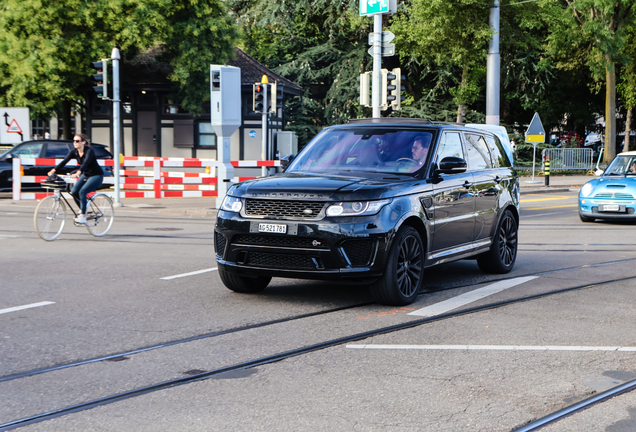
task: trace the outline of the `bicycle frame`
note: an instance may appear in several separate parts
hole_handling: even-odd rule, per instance
[[[96,220],[98,216],[101,216],[101,212],[99,208],[95,204],[92,199],[96,192],[92,192],[88,198],[87,196],[88,202],[88,206],[92,207],[93,213],[92,215],[86,215],[87,220]],[[61,197],[64,201],[69,209],[73,212],[75,218],[79,216],[79,213],[75,211],[73,207],[63,194],[63,192],[71,193],[68,190],[56,189],[54,195]],[[76,227],[81,225],[74,221],[73,222]]]

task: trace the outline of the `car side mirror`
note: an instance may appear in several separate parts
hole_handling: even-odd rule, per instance
[[[439,165],[439,169],[435,172],[446,174],[456,174],[465,172],[467,169],[467,163],[465,159],[457,157],[450,156],[443,158]]]
[[[281,166],[284,172],[286,170],[290,163],[294,160],[295,156],[296,155],[290,154],[289,155],[283,156],[280,160]]]

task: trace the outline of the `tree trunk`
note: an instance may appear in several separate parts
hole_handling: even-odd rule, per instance
[[[466,105],[463,100],[459,100],[457,116],[456,122],[460,123],[464,123],[466,114]],[[462,96],[462,89],[467,85],[468,66],[464,65],[462,73],[460,88],[458,92],[460,99]]]
[[[71,101],[62,101],[62,118],[63,122],[62,139],[68,140],[72,139],[71,134]]]
[[[608,163],[613,160],[616,155],[616,83],[615,64],[607,57],[606,57],[608,64],[606,71],[606,93],[605,116],[606,127],[605,128],[605,150],[603,160]]]
[[[630,140],[631,126],[632,113],[632,109],[631,108],[627,110],[625,129],[625,132],[624,147],[623,151],[628,151],[630,150],[630,146],[629,142]]]

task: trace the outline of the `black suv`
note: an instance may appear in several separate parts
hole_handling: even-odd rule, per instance
[[[215,231],[215,248],[220,278],[229,289],[246,294],[262,291],[273,277],[350,280],[369,284],[373,295],[382,304],[405,305],[414,301],[425,279],[425,268],[441,263],[475,257],[480,268],[487,273],[507,273],[514,267],[518,247],[519,199],[519,179],[496,135],[457,124],[434,124],[425,120],[387,118],[358,120],[324,129],[295,157],[284,158],[285,173],[243,182],[230,187],[219,211]]]
[[[0,191],[11,191],[13,178],[12,171],[12,161],[13,157],[29,158],[48,158],[46,159],[64,158],[73,148],[73,142],[69,140],[34,140],[24,142],[17,145],[11,149],[0,155]],[[54,165],[23,166],[25,176],[47,176],[48,171],[55,167]],[[113,159],[111,154],[103,144],[91,143],[91,147],[95,152],[97,159]],[[22,190],[41,190],[40,183],[22,183]],[[66,174],[78,169],[73,159],[62,170],[61,174]],[[112,176],[112,167],[103,167],[105,176]],[[105,184],[100,188],[109,188],[110,184]]]

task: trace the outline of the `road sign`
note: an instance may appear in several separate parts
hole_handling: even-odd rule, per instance
[[[383,45],[388,44],[394,40],[395,36],[392,32],[388,31],[383,31],[382,34],[381,41]],[[369,33],[368,36],[368,43],[369,45],[373,45],[374,39],[374,33]]]
[[[360,0],[360,15],[363,16],[378,14],[393,13],[397,12],[397,0]]]
[[[0,108],[0,123],[0,144],[17,144],[31,139],[31,132],[29,110],[28,108]]]
[[[539,143],[545,143],[545,131],[543,127],[538,113],[535,113],[533,118],[527,130],[525,135],[526,143],[531,143],[536,146]]]
[[[381,47],[381,56],[383,57],[394,56],[395,54],[395,44],[383,44]],[[368,54],[372,56],[373,56],[373,47],[368,48]]]

